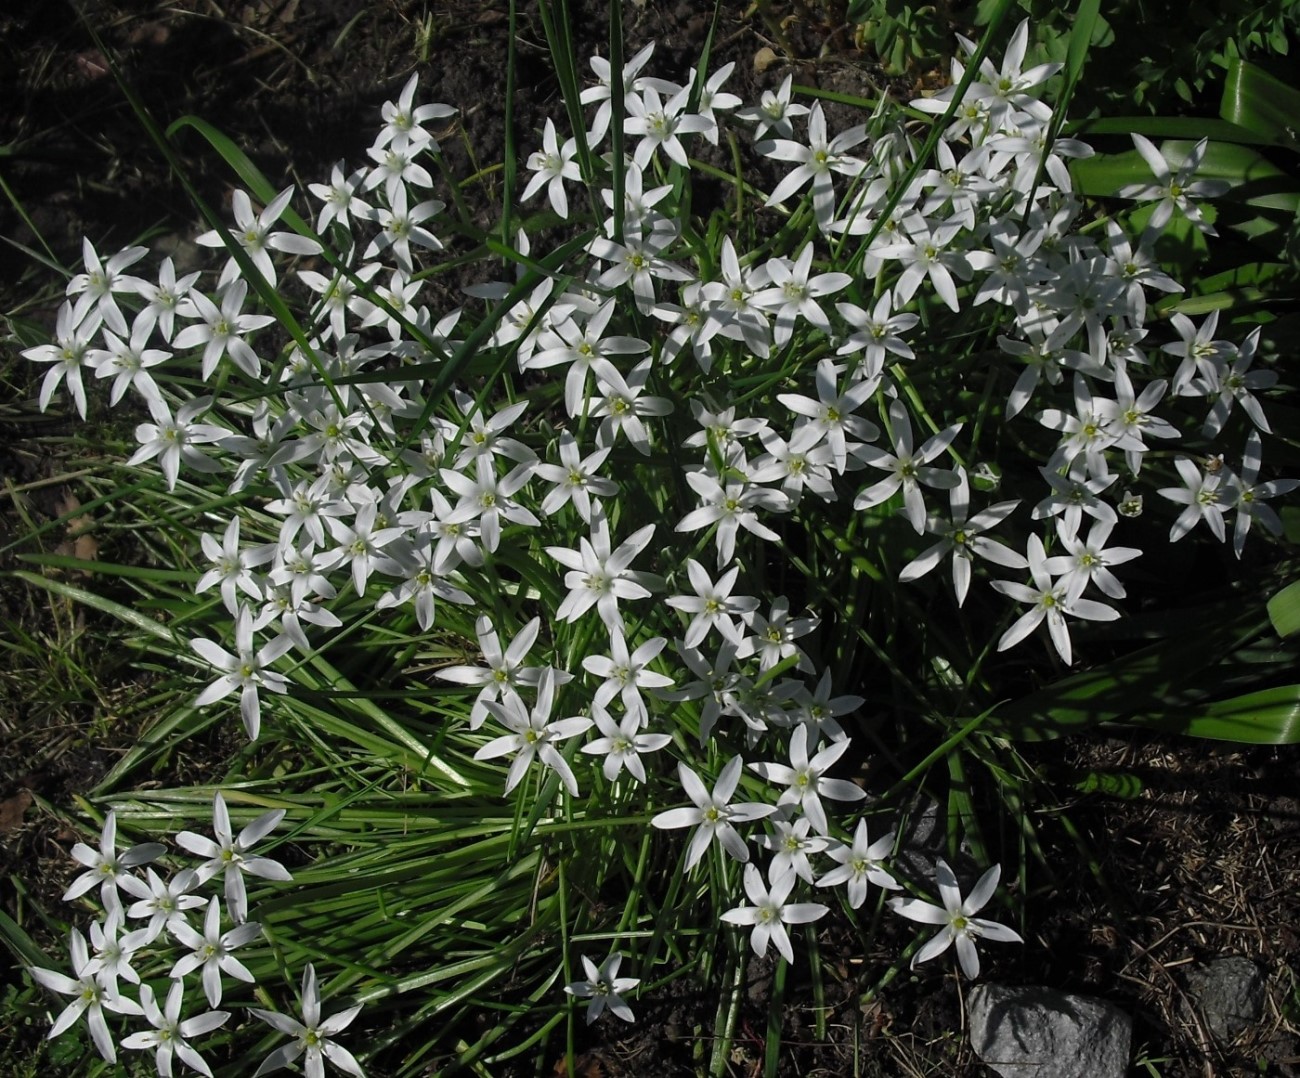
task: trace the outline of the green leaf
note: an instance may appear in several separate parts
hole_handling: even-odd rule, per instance
[[[118,564],[55,554],[20,554],[18,560],[31,564],[91,575],[118,576],[145,580],[153,582],[172,581],[194,583],[196,573],[179,570],[161,569],[153,567]]]
[[[1288,637],[1300,631],[1300,580],[1291,584],[1270,598],[1267,605],[1268,614],[1274,630],[1282,637]]]
[[[1240,59],[1233,59],[1229,65],[1220,106],[1220,115],[1227,121],[1250,131],[1265,140],[1300,151],[1295,125],[1300,124],[1300,92],[1261,69]]]
[[[1134,725],[1205,739],[1225,741],[1241,744],[1274,745],[1300,743],[1300,685],[1289,685],[1250,693],[1212,704],[1200,713],[1177,711],[1138,716],[1128,720]]]
[[[30,584],[113,616],[137,629],[147,632],[169,643],[175,642],[171,630],[155,620],[131,608],[75,586],[46,578],[38,574],[18,569],[8,575]]]
[[[1048,740],[1103,723],[1126,720],[1153,700],[1175,701],[1184,695],[1190,681],[1259,633],[1265,626],[1263,611],[1256,607],[1243,608],[1239,601],[1179,613],[1176,620],[1180,630],[1153,645],[1083,673],[1067,676],[1038,691],[997,708],[985,732],[1027,741]]]
[[[1128,800],[1138,797],[1144,789],[1144,785],[1140,778],[1132,773],[1122,772],[1098,771],[1093,770],[1087,772],[1074,783],[1076,789],[1083,793],[1093,793]]]
[[[1286,540],[1294,545],[1300,545],[1300,507],[1292,506],[1284,506],[1279,512],[1283,527],[1283,533]]]
[[[11,952],[26,964],[39,968],[59,968],[61,963],[50,959],[20,925],[7,914],[0,910],[0,936]]]
[[[170,140],[179,131],[188,127],[200,133],[236,173],[253,196],[264,204],[274,199],[278,193],[271,183],[252,161],[231,139],[218,129],[198,116],[184,115],[165,128],[165,137]]]
[[[1273,140],[1243,126],[1224,120],[1215,120],[1198,117],[1142,116],[1097,117],[1068,124],[1064,129],[1072,135],[1084,136],[1141,134],[1153,139],[1196,139],[1207,137],[1221,142],[1260,145],[1270,145]]]
[[[1224,199],[1263,208],[1278,209],[1293,213],[1300,211],[1300,184],[1251,148],[1243,145],[1211,141],[1195,178],[1227,180],[1232,186]],[[1072,162],[1071,172],[1080,193],[1097,197],[1114,197],[1126,185],[1151,182],[1151,171],[1137,150],[1097,156]],[[1179,169],[1196,145],[1189,140],[1167,140],[1158,147],[1174,171]]]
[[[1081,0],[1068,40],[1065,65],[1065,89],[1060,101],[1060,109],[1063,113],[1065,108],[1082,73],[1094,36],[1100,13],[1100,0]]]

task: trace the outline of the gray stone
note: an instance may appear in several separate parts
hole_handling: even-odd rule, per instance
[[[1131,1049],[1132,1019],[1115,1005],[1093,998],[1066,994],[1038,986],[1010,987],[986,984],[975,987],[969,998],[969,1017],[972,1045],[978,1057],[1002,1078],[1125,1078]]]
[[[1255,963],[1243,956],[1229,956],[1214,960],[1202,967],[1192,970],[1188,976],[1189,991],[1204,1018],[1208,1031],[1219,1041],[1230,1041],[1262,1017],[1265,1001],[1265,978]]]

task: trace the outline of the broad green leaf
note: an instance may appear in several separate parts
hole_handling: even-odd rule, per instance
[[[1190,681],[1252,638],[1266,626],[1263,610],[1232,603],[1183,612],[1178,619],[1180,631],[1149,647],[1085,672],[1068,676],[1027,696],[997,708],[985,729],[989,733],[1027,741],[1048,740],[1107,722],[1123,720],[1145,708],[1153,700],[1174,701],[1184,697]]]
[[[1267,606],[1270,621],[1278,635],[1285,638],[1300,631],[1300,581],[1296,581],[1286,587],[1269,599]]]
[[[1215,120],[1198,117],[1138,116],[1102,117],[1065,125],[1069,134],[1084,137],[1100,135],[1123,135],[1135,133],[1154,139],[1198,139],[1204,136],[1220,142],[1254,145],[1269,145],[1273,140],[1245,127],[1223,120]]]
[[[1196,173],[1196,179],[1222,179],[1233,185],[1224,198],[1263,208],[1278,209],[1294,213],[1300,210],[1300,184],[1248,146],[1219,142],[1209,142],[1201,166]],[[1072,162],[1071,172],[1080,193],[1098,197],[1115,197],[1124,186],[1152,182],[1151,170],[1138,152],[1133,150],[1115,154],[1102,154]],[[1168,140],[1157,146],[1174,171],[1180,168],[1196,145],[1191,140]]]
[[[1180,710],[1135,716],[1126,721],[1135,725],[1200,738],[1246,744],[1275,745],[1300,743],[1300,685],[1290,685],[1246,694],[1213,704],[1200,710]]]
[[[1075,782],[1075,788],[1084,793],[1095,793],[1128,800],[1135,798],[1140,795],[1144,788],[1142,780],[1134,774],[1125,772],[1097,771],[1093,770],[1087,772]]]
[[[1290,506],[1285,506],[1278,512],[1282,521],[1284,536],[1288,542],[1300,546],[1300,507]]]
[[[1245,289],[1256,290],[1273,282],[1280,276],[1288,272],[1288,267],[1282,262],[1247,262],[1228,270],[1202,277],[1196,282],[1196,286],[1201,294],[1206,295],[1222,292],[1229,293]]]
[[[1300,121],[1300,92],[1261,69],[1235,57],[1228,66],[1219,113],[1226,121],[1255,133],[1261,138],[1300,151],[1295,131]]]

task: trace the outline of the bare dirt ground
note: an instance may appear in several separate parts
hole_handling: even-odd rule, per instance
[[[443,142],[452,175],[469,175],[502,157],[507,23],[505,3],[317,0],[88,4],[86,22],[59,0],[15,0],[0,15],[0,174],[30,221],[0,199],[0,235],[35,249],[37,231],[66,265],[76,261],[83,234],[104,251],[139,241],[182,257],[200,227],[196,214],[117,87],[109,57],[161,125],[192,112],[222,128],[276,182],[306,184],[343,159],[356,164],[374,135],[379,107],[417,70],[425,99],[457,104],[462,114]],[[1040,811],[1053,875],[1031,872],[1025,948],[989,948],[985,980],[1045,985],[1107,998],[1134,1015],[1137,1074],[1195,1077],[1300,1074],[1298,936],[1300,924],[1300,815],[1294,750],[1241,750],[1188,741],[1098,736],[1039,747],[1028,757],[1048,775],[1120,768],[1143,777],[1143,790],[1131,800],[1083,794]],[[0,685],[0,910],[41,933],[32,909],[55,906],[72,868],[66,853],[74,838],[58,819],[130,743],[147,715],[133,704],[148,691],[147,679],[104,650],[98,616],[52,600],[8,579],[0,581],[0,610],[9,640],[37,640],[37,649],[16,647]],[[829,1017],[825,1041],[815,1038],[809,996],[795,977],[787,990],[788,1075],[978,1075],[987,1073],[965,1042],[964,986],[939,962],[899,978],[872,1002],[861,1002],[866,970],[881,967],[881,955],[861,954],[858,929],[840,921],[821,936]],[[97,466],[101,434],[35,410],[35,381],[10,346],[4,346],[0,401],[0,535],[5,541],[76,509],[77,470]],[[877,77],[842,27],[795,7],[777,42],[773,25],[726,4],[714,61],[738,63],[729,89],[752,101],[792,70],[799,82],[869,93]],[[684,990],[680,997],[640,1001],[636,1027],[596,1027],[580,1061],[580,1075],[692,1074],[695,1043],[711,1021],[714,1003]],[[1264,1017],[1231,1043],[1215,1043],[1189,999],[1188,975],[1200,962],[1222,955],[1245,955],[1268,977]],[[627,4],[627,54],[653,39],[656,74],[683,79],[708,30],[706,8],[685,1]],[[517,131],[525,148],[560,102],[540,25],[527,4],[520,18]],[[0,303],[29,320],[49,324],[56,302],[31,302],[57,280],[18,247],[0,244]],[[757,964],[731,1067],[735,1075],[760,1074],[771,970]],[[26,546],[129,561],[129,543],[120,536],[96,536],[91,518],[84,527],[56,528]],[[181,135],[176,146],[209,202],[226,205],[235,179],[198,137]],[[215,737],[172,762],[174,781],[194,781],[219,765],[230,746]],[[604,4],[583,0],[574,27],[580,56],[605,51]],[[44,1031],[0,1014],[0,1037],[32,1044]],[[1099,869],[1095,878],[1075,841],[1051,821],[1066,812]],[[769,48],[778,61],[760,73],[754,61]],[[42,651],[72,657],[40,668]],[[18,969],[0,967],[5,983],[17,984]]]

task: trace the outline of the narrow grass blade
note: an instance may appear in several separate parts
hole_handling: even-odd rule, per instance
[[[116,618],[136,629],[143,631],[170,644],[175,644],[175,638],[171,630],[154,619],[131,608],[84,589],[23,570],[16,570],[7,575],[31,585],[72,600]]]

